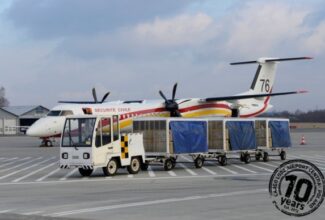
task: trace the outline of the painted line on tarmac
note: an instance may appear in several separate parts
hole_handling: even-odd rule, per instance
[[[52,159],[56,157],[52,157],[46,160],[42,160],[44,161],[39,162],[28,167],[22,168],[24,169],[17,170],[13,172],[6,175],[0,177],[0,179],[4,179],[5,178],[13,175],[20,172],[27,170],[31,168],[39,165],[48,161],[52,160]]]
[[[60,178],[60,181],[64,181],[65,180],[69,177],[73,175],[78,169],[79,168],[74,168],[74,169],[65,175],[64,177]]]
[[[23,213],[20,215],[33,215],[42,213],[45,211],[35,211],[31,212]]]
[[[187,172],[191,175],[195,176],[198,175],[198,174],[187,167],[182,163],[178,163],[179,165],[180,166]]]
[[[218,166],[219,168],[223,170],[233,174],[236,175],[239,173],[223,166]]]
[[[264,167],[263,167],[251,164],[246,164],[249,166],[264,170],[272,173],[275,171]]]
[[[218,175],[216,172],[209,169],[205,167],[202,167],[200,168],[207,172],[211,174],[212,175]]]
[[[277,168],[278,166],[270,164],[266,162],[265,162],[262,164],[270,167]]]
[[[4,167],[18,162],[18,161],[22,161],[32,158],[30,157],[27,157],[20,159],[9,162],[4,163],[0,165],[0,167]]]
[[[232,164],[232,166],[233,166],[239,169],[252,173],[258,173],[254,171],[244,167]]]
[[[173,171],[167,171],[168,174],[173,177],[176,177],[178,175]]]
[[[46,166],[41,168],[29,173],[26,175],[18,178],[12,181],[13,182],[18,182],[24,179],[37,173],[50,167],[58,163],[56,162],[54,162]]]
[[[56,169],[44,176],[36,180],[37,181],[42,181],[55,173],[61,170],[61,168],[58,168]]]
[[[42,159],[44,157],[39,157],[32,160],[28,161],[27,161],[23,163],[17,165],[4,169],[0,170],[0,172],[3,172],[11,170],[19,167],[24,165],[35,161],[38,160]]]
[[[232,192],[227,193],[211,194],[195,196],[184,197],[176,198],[163,199],[157,200],[153,200],[138,202],[129,203],[114,205],[98,207],[73,210],[49,214],[49,216],[56,217],[85,213],[103,211],[113,210],[118,209],[135,207],[148,206],[174,203],[181,202],[198,200],[225,197],[244,195],[263,193],[267,192],[268,190],[264,188],[262,189],[249,190]]]
[[[150,166],[148,167],[148,171],[147,171],[149,176],[151,177],[155,177],[156,176],[154,172]]]
[[[5,210],[1,210],[0,213],[0,214],[7,213],[15,210],[13,209],[9,209]]]
[[[15,158],[8,158],[2,161],[2,162],[6,162],[11,161],[19,158],[17,157],[13,157]]]
[[[237,177],[242,177],[263,176],[269,176],[272,174],[268,173],[262,173],[252,174],[248,173],[250,174],[240,174],[236,175],[230,174],[219,175],[221,174],[213,175],[189,176],[178,176],[172,177],[174,176],[156,177],[150,177],[128,178],[124,178],[102,177],[98,177],[86,179],[71,179],[63,181],[62,180],[50,181],[41,181],[19,182],[15,183],[9,182],[4,182],[0,183],[0,186],[5,186],[26,185],[34,185],[47,184],[51,184],[78,183],[92,182],[119,181],[132,181],[153,180],[166,180],[187,179],[193,179],[214,178],[225,178],[230,177],[228,178]]]
[[[301,157],[299,158],[309,160],[310,162],[317,163],[323,165],[325,165],[325,161],[321,160],[314,159],[314,157],[305,155],[300,155]]]

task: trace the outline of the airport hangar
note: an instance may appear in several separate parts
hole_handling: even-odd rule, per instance
[[[36,106],[17,106],[1,107],[0,110],[0,135],[15,135],[20,134],[25,132],[27,128],[40,118],[45,116],[49,111],[50,110],[45,107],[40,105]]]

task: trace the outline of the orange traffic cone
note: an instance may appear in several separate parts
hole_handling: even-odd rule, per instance
[[[300,145],[305,145],[306,144],[304,135],[302,135]]]

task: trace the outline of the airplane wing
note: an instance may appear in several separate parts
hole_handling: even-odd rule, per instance
[[[100,102],[88,101],[58,101],[58,103],[73,104],[102,104]]]
[[[256,94],[246,95],[230,96],[220,97],[216,97],[206,98],[205,101],[208,102],[220,101],[237,100],[244,99],[257,98],[273,96],[278,96],[285,95],[296,94],[305,93],[308,91],[293,91],[289,92],[273,93]]]

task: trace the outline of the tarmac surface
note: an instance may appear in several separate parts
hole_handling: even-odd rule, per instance
[[[0,137],[0,219],[161,219],[259,219],[296,219],[282,213],[275,208],[271,201],[268,191],[269,180],[272,173],[282,162],[279,157],[273,157],[268,163],[253,160],[248,164],[235,160],[229,160],[227,166],[221,166],[214,161],[207,161],[202,169],[195,169],[190,157],[180,157],[174,170],[166,172],[162,166],[151,166],[148,171],[143,171],[135,175],[129,175],[126,170],[120,169],[115,177],[105,177],[99,168],[91,177],[81,177],[76,169],[66,170],[58,168],[59,152],[59,147],[45,148],[40,148],[38,139],[21,136],[19,137]],[[287,151],[288,159],[299,158],[305,159],[313,163],[325,173],[325,130],[320,129],[310,130],[301,130],[297,129],[292,132],[292,139],[293,147]],[[325,213],[324,203],[315,212],[302,219],[324,219]],[[305,135],[306,145],[300,145],[301,135]]]

